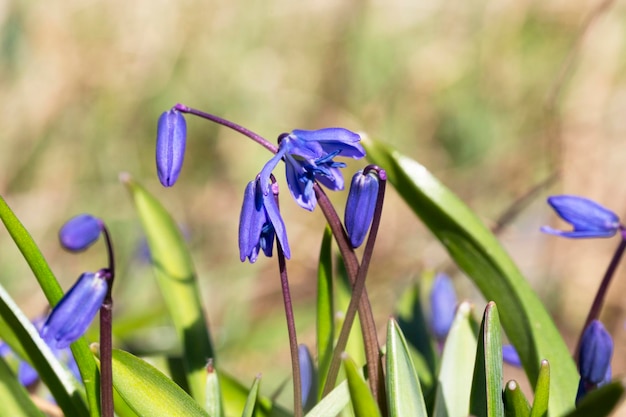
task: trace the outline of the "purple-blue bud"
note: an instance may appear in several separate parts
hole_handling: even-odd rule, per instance
[[[317,375],[310,352],[306,345],[300,344],[298,348],[301,382],[302,394],[302,402],[304,410],[307,411],[312,408],[316,401],[317,393]]]
[[[431,312],[430,319],[430,326],[433,333],[438,341],[442,341],[446,338],[454,319],[457,305],[457,299],[455,290],[451,280],[446,274],[438,273],[434,280],[430,295]]]
[[[72,218],[63,225],[59,232],[59,239],[62,246],[69,251],[77,252],[85,250],[94,243],[99,237],[102,230],[102,224],[101,220],[88,214],[82,214]]]
[[[613,350],[613,342],[611,336],[606,330],[600,321],[594,319],[585,330],[582,336],[580,344],[580,350],[578,362],[581,378],[588,384],[596,385],[602,383],[605,379],[609,368]]]
[[[78,280],[53,309],[46,321],[41,331],[41,336],[50,347],[56,349],[63,349],[81,337],[85,332],[100,308],[108,291],[108,282],[103,272],[83,273]]]
[[[547,226],[540,228],[543,232],[568,238],[584,238],[611,237],[620,229],[620,219],[616,214],[597,203],[589,199],[577,196],[566,195],[548,197],[548,202],[562,219],[574,226],[572,231],[565,231],[557,230]]]
[[[347,200],[344,218],[346,230],[353,248],[359,247],[363,242],[372,222],[377,200],[379,185],[379,179],[377,175],[374,171],[370,171],[365,175],[362,169],[353,176],[349,193]]]
[[[171,109],[160,116],[158,123],[156,149],[156,158],[157,174],[162,185],[166,187],[172,187],[177,180],[183,163],[186,144],[186,122],[184,117],[177,109]]]
[[[518,367],[522,366],[521,360],[514,346],[509,344],[507,344],[502,346],[503,361],[513,366]]]

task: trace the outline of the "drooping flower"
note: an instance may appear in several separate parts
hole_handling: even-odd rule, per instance
[[[270,185],[272,192],[265,194],[259,185],[259,178],[249,182],[245,190],[239,226],[239,240],[240,258],[243,263],[247,257],[252,264],[257,260],[259,253],[262,249],[266,256],[271,257],[274,239],[276,234],[286,258],[290,259],[290,252],[285,227],[275,197],[279,185],[275,184]]]
[[[597,203],[589,199],[577,196],[566,195],[548,197],[548,202],[562,219],[574,226],[572,231],[565,231],[557,230],[547,226],[540,228],[543,232],[568,238],[584,238],[611,237],[620,229],[620,219],[616,214]]]
[[[59,232],[59,239],[62,246],[66,249],[73,252],[83,251],[97,241],[102,231],[102,224],[101,220],[88,214],[82,214],[72,218],[63,225]]]
[[[53,309],[42,328],[41,335],[48,345],[56,349],[62,349],[67,347],[82,336],[85,332],[100,308],[108,291],[108,285],[105,272],[100,271],[96,273],[83,273],[74,285],[64,296]]]
[[[269,189],[269,176],[280,160],[285,161],[287,183],[292,196],[301,207],[311,211],[315,208],[317,201],[313,187],[314,181],[318,181],[326,187],[335,191],[344,189],[344,181],[340,169],[346,165],[332,160],[337,156],[359,159],[365,156],[365,151],[359,143],[360,139],[359,135],[346,129],[340,128],[327,128],[313,131],[303,130],[295,130],[288,134],[284,134],[279,137],[279,149],[275,156],[266,164],[260,174],[260,184],[266,195]]]
[[[517,351],[513,345],[509,344],[502,345],[503,362],[504,362],[516,367],[521,367],[522,365],[521,360]]]
[[[578,361],[578,365],[581,377],[576,402],[577,402],[588,392],[599,387],[610,381],[611,377],[611,359],[613,351],[613,341],[611,336],[606,330],[600,321],[594,319],[587,327],[583,333],[580,344],[580,349]]]
[[[302,395],[302,402],[304,410],[307,411],[311,409],[315,403],[317,398],[317,375],[310,352],[306,345],[300,344],[298,347],[299,362],[300,368]]]
[[[165,112],[160,116],[157,129],[156,158],[157,174],[162,185],[166,187],[170,187],[174,185],[178,178],[182,167],[186,145],[186,137],[187,131],[185,118],[179,111],[174,108]]]
[[[370,226],[372,222],[378,194],[379,186],[379,179],[375,171],[370,171],[366,174],[363,174],[363,170],[359,170],[353,177],[346,205],[344,220],[346,230],[353,248],[359,247],[363,242]]]
[[[444,341],[454,320],[457,304],[457,299],[455,290],[451,280],[446,274],[440,273],[435,277],[430,295],[431,312],[430,321],[430,326],[433,333],[438,341]]]

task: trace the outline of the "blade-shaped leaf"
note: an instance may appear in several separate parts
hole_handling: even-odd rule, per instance
[[[44,415],[34,404],[25,388],[19,382],[16,376],[12,373],[10,367],[0,355],[0,401],[2,405],[2,414],[13,417],[35,417],[39,416],[43,417]]]
[[[505,414],[506,417],[530,417],[530,404],[521,390],[518,383],[512,379],[506,385],[504,392]]]
[[[325,230],[320,251],[319,259],[317,289],[317,342],[318,364],[318,400],[321,399],[321,395],[325,384],[333,352],[334,338],[334,319],[333,290],[332,275],[333,271],[332,264],[332,232],[328,226]]]
[[[381,143],[366,139],[363,143],[368,153],[368,159],[386,170],[389,180],[407,203],[443,244],[457,264],[475,283],[487,299],[505,307],[499,314],[504,329],[520,355],[526,372],[530,380],[536,382],[538,375],[537,363],[545,358],[550,361],[554,372],[550,398],[550,410],[553,415],[562,415],[570,408],[577,389],[577,370],[566,345],[545,308],[493,234],[488,230],[471,210],[419,163],[389,148]]]
[[[477,335],[471,319],[471,307],[469,303],[463,302],[459,306],[445,344],[442,356],[441,366],[438,377],[437,388],[433,416],[438,417],[467,417],[469,410],[470,395],[477,344]]]
[[[205,410],[176,384],[161,372],[143,360],[125,351],[114,349],[112,362],[113,370],[113,381],[116,391],[139,417],[148,417],[164,415],[175,417],[209,416]]]
[[[205,396],[205,408],[210,417],[223,417],[224,413],[222,402],[222,397],[217,370],[210,363],[207,367],[206,393]]]
[[[314,407],[307,413],[305,417],[323,417],[334,416],[338,414],[347,407],[350,401],[350,393],[348,388],[347,381],[343,381],[336,387]]]
[[[63,296],[63,291],[38,247],[28,232],[4,200],[0,195],[0,218],[31,269],[50,304],[54,306]],[[89,407],[89,415],[93,417],[99,417],[100,411],[99,391],[97,385],[99,378],[99,372],[93,355],[84,339],[80,339],[71,345],[71,349],[81,374]],[[45,375],[46,371],[37,368],[43,378],[53,378]]]
[[[550,381],[551,377],[550,372],[551,368],[547,360],[542,360],[541,363],[538,377],[535,388],[535,395],[530,416],[533,417],[546,417],[548,414],[549,399],[551,394],[550,391]]]
[[[386,363],[387,373],[386,378],[388,402],[388,409],[390,417],[401,417],[405,416],[420,417],[427,417],[426,406],[418,377],[405,339],[398,325],[395,320],[390,319],[388,325],[386,351]]]
[[[354,411],[356,417],[380,417],[381,415],[377,404],[367,384],[360,374],[354,361],[345,354],[343,355],[342,360],[346,374],[350,396]]]
[[[224,414],[227,416],[235,416],[240,414],[246,403],[249,393],[249,389],[224,372],[220,372],[219,376],[220,386],[224,407]],[[290,417],[292,414],[263,396],[258,396],[255,413],[255,417]]]
[[[607,417],[612,414],[616,407],[624,400],[626,392],[626,379],[613,381],[601,387],[586,394],[578,404],[576,409],[567,414],[565,417],[586,417],[590,416],[597,417]]]
[[[144,230],[153,261],[153,265],[157,281],[183,348],[183,357],[186,366],[191,394],[199,403],[204,404],[205,385],[206,381],[205,368],[207,359],[215,358],[206,320],[201,303],[195,270],[183,237],[175,222],[159,201],[150,194],[141,186],[128,177],[122,178],[132,196]]]
[[[500,333],[500,324],[498,316],[498,310],[495,303],[489,302],[484,313],[479,334],[470,403],[470,414],[479,417],[504,417],[504,412],[502,397],[502,347]]]
[[[259,387],[260,385],[260,380],[261,378],[260,375],[256,377],[250,390],[248,396],[242,415],[242,417],[253,417],[257,404]]]

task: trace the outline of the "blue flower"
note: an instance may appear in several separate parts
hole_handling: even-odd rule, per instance
[[[503,361],[513,366],[518,367],[522,366],[521,360],[518,353],[513,345],[507,344],[502,346]]]
[[[568,238],[582,238],[611,237],[620,229],[620,221],[618,216],[613,212],[593,201],[582,197],[566,195],[548,197],[548,202],[562,219],[574,226],[572,231],[560,231],[547,226],[540,228],[543,232]]]
[[[430,322],[430,326],[433,333],[438,341],[443,341],[446,337],[454,320],[457,304],[457,299],[455,290],[451,280],[446,274],[440,273],[435,277],[430,296],[431,311]]]
[[[101,271],[96,273],[83,273],[75,284],[64,296],[54,308],[45,323],[41,331],[41,336],[48,345],[55,349],[62,349],[67,347],[82,336],[85,332],[100,308],[108,291],[108,285],[105,273]]]
[[[613,351],[613,340],[600,321],[594,319],[585,330],[581,338],[578,365],[581,377],[576,401],[578,402],[585,394],[592,390],[609,382],[611,378],[611,366],[610,364]]]
[[[269,189],[269,176],[280,160],[284,160],[286,167],[286,176],[289,189],[293,197],[300,206],[311,211],[315,208],[317,201],[313,187],[314,181],[318,181],[326,187],[332,190],[343,190],[344,182],[340,169],[346,167],[344,163],[335,162],[333,158],[337,156],[348,157],[356,159],[362,158],[365,154],[363,147],[359,144],[360,138],[358,134],[342,128],[328,128],[313,131],[301,130],[295,130],[288,134],[284,134],[279,137],[279,149],[275,156],[265,165],[260,175],[261,187],[266,195]]]
[[[103,226],[101,220],[88,214],[81,214],[67,221],[62,227],[59,232],[59,239],[62,246],[66,249],[74,252],[83,251],[97,241],[102,231]]]
[[[286,258],[290,259],[290,252],[285,227],[276,201],[275,192],[277,193],[277,184],[271,184],[272,192],[265,194],[259,186],[259,178],[248,183],[245,191],[239,226],[239,240],[240,258],[243,263],[247,257],[252,264],[257,260],[260,249],[264,252],[266,256],[271,257],[274,238],[276,234]]]
[[[359,247],[363,242],[372,221],[376,205],[379,188],[379,179],[375,171],[370,171],[365,175],[362,169],[354,175],[347,200],[344,218],[346,230],[353,248]]]
[[[186,145],[186,122],[184,117],[177,109],[171,109],[160,116],[157,129],[156,158],[157,174],[162,185],[166,187],[172,187],[177,180],[182,167]]]
[[[317,375],[311,355],[306,345],[300,344],[298,347],[302,394],[302,402],[305,412],[311,409],[315,405],[317,394]]]

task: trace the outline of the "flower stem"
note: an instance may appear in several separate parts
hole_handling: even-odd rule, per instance
[[[115,274],[115,268],[113,248],[110,234],[106,226],[102,223],[102,229],[107,250],[108,260],[108,268],[105,268],[107,284],[107,293],[100,309],[100,383],[101,409],[102,417],[114,417],[113,389],[112,374],[112,309],[113,305],[112,294],[112,290]]]
[[[581,342],[583,333],[593,320],[598,319],[601,310],[611,281],[622,257],[626,249],[626,230],[624,226],[620,226],[620,232],[621,240],[608,266],[592,304],[591,308],[587,316],[586,320],[579,337],[574,356],[575,360],[579,355]]]
[[[380,362],[378,341],[375,323],[367,291],[364,287],[366,268],[363,278],[359,280],[360,267],[355,253],[350,243],[346,232],[333,206],[319,184],[315,183],[314,188],[319,205],[326,218],[336,240],[353,288],[352,298],[345,317],[354,316],[355,305],[358,301],[357,307],[361,323],[361,327],[367,363],[368,381],[374,397],[378,399],[379,385],[379,362]],[[337,342],[329,368],[327,377],[322,396],[326,396],[334,387],[341,363],[341,354],[345,349],[348,337],[344,335]],[[361,293],[360,297],[356,294],[357,290]],[[349,333],[349,326],[347,331],[341,331]]]
[[[275,154],[278,150],[277,146],[268,141],[261,136],[249,130],[242,126],[227,120],[211,114],[203,112],[199,110],[188,107],[179,103],[173,107],[180,112],[191,114],[203,118],[232,129],[248,137]]]

